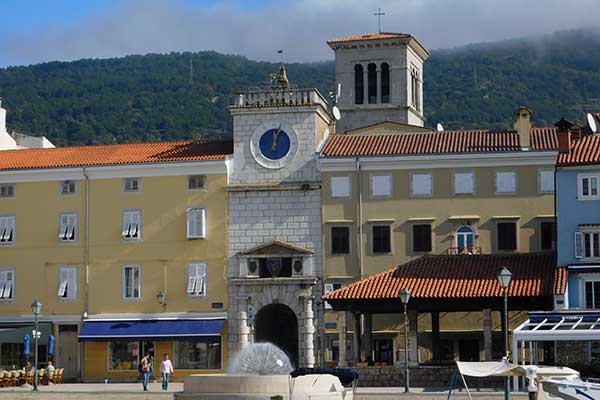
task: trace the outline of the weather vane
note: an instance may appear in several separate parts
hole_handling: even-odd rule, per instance
[[[381,33],[381,16],[383,16],[386,14],[380,11],[382,10],[379,8],[378,7],[378,12],[373,14],[378,17],[378,32]]]

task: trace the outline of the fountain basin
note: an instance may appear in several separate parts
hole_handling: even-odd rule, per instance
[[[175,400],[213,400],[236,399],[259,400],[270,400],[279,396],[287,400],[349,400],[353,398],[352,390],[343,387],[337,377],[328,374],[318,375],[306,375],[292,378],[288,375],[258,375],[236,374],[195,374],[184,378],[184,391],[175,394]]]

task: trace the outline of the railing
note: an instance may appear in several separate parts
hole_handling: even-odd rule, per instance
[[[233,106],[240,107],[270,106],[285,105],[309,105],[320,104],[326,107],[327,102],[319,92],[315,89],[303,89],[292,88],[288,89],[274,89],[252,90],[245,92],[237,93]]]
[[[478,255],[482,254],[482,252],[481,247],[476,247],[473,246],[469,247],[451,247],[447,249],[447,254],[450,255]]]

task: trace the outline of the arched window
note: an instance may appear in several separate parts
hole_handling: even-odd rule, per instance
[[[377,103],[377,66],[373,63],[368,64],[368,103],[373,104]]]
[[[386,63],[382,63],[381,66],[381,103],[390,103],[390,84],[389,65]]]
[[[358,64],[354,66],[355,76],[355,104],[364,104],[364,70],[362,65]]]
[[[464,225],[459,227],[456,231],[456,246],[459,250],[474,247],[475,243],[475,233],[473,228],[469,226]]]

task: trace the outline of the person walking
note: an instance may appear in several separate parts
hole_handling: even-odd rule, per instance
[[[170,359],[168,355],[164,353],[163,360],[160,365],[160,371],[162,375],[162,390],[168,390],[168,386],[170,375],[174,373],[174,370]]]
[[[151,370],[150,355],[151,354],[147,353],[145,355],[140,362],[140,371],[142,375],[143,391],[147,391],[148,384]]]

